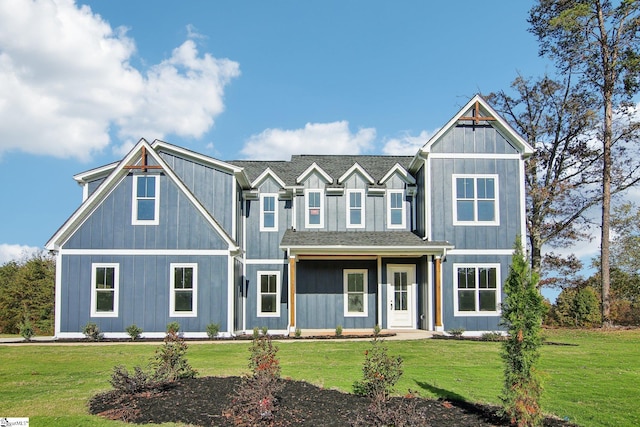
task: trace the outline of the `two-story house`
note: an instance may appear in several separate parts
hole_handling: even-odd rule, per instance
[[[287,161],[222,161],[161,141],[140,141],[121,161],[80,173],[73,178],[83,187],[83,203],[45,245],[57,256],[55,336],[79,338],[86,322],[95,322],[107,336],[124,337],[126,326],[136,323],[148,337],[163,336],[167,322],[178,321],[187,338],[205,336],[208,323],[219,323],[223,335],[234,335],[265,326],[273,333],[319,330],[381,328],[400,329],[491,331],[499,329],[502,282],[507,276],[516,236],[525,234],[524,159],[532,153],[532,148],[479,96],[474,97],[413,156],[325,155],[294,155]]]

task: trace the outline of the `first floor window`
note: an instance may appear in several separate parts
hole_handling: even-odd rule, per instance
[[[456,312],[460,315],[494,315],[498,313],[500,300],[499,282],[499,265],[478,265],[456,264],[454,267],[454,279],[456,290],[455,298],[456,302]]]
[[[92,276],[91,315],[94,317],[118,317],[118,312],[119,271],[119,264],[106,264],[96,263],[92,265]]]
[[[197,264],[171,264],[171,276],[170,315],[174,317],[184,316],[189,317],[193,317],[197,315]]]
[[[262,271],[258,273],[258,317],[276,317],[280,315],[280,306],[279,302],[280,298],[280,274],[278,271],[272,272]]]
[[[367,270],[353,270],[349,269],[344,271],[344,316],[367,316]]]

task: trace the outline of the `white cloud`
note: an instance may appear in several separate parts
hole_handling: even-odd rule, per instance
[[[18,261],[22,259],[26,258],[38,252],[41,248],[23,245],[11,244],[0,244],[0,265],[4,265],[6,263],[10,261]]]
[[[0,153],[13,150],[64,157],[90,158],[91,154],[102,150],[110,144],[109,130],[113,128],[126,145],[143,137],[153,139],[172,134],[199,138],[213,125],[215,117],[224,110],[223,95],[225,85],[240,73],[238,63],[225,59],[216,59],[209,54],[199,55],[195,42],[189,39],[173,51],[171,57],[143,72],[136,69],[129,63],[135,52],[135,42],[127,36],[124,28],[113,28],[87,6],[77,6],[73,0],[5,0],[0,3]],[[189,35],[195,32],[188,28]]]
[[[291,130],[275,129],[267,129],[259,134],[251,136],[245,144],[241,152],[248,159],[274,160],[278,159],[287,160],[293,154],[360,154],[371,148],[372,143],[376,136],[376,130],[372,128],[364,128],[353,134],[349,129],[349,124],[346,120],[328,123],[307,123],[304,128]]]
[[[428,141],[437,131],[429,132],[424,130],[417,136],[413,136],[406,134],[398,138],[393,138],[386,141],[382,150],[385,155],[415,155],[421,147],[427,143]]]

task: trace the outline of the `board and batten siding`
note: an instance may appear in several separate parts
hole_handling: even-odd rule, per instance
[[[218,233],[196,208],[183,192],[165,174],[160,174],[160,195],[159,225],[132,225],[132,185],[134,175],[128,174],[114,189],[64,244],[64,249],[208,249],[228,249],[228,245]]]
[[[495,128],[489,125],[459,125],[453,127],[440,138],[430,149],[430,153],[456,153],[479,154],[519,154],[519,151]]]
[[[289,318],[288,303],[289,288],[288,285],[288,264],[255,264],[251,263],[246,266],[246,297],[245,313],[246,329],[251,330],[256,327],[260,328],[266,327],[270,330],[286,330]],[[258,272],[278,272],[280,276],[280,288],[279,317],[272,317],[258,316],[258,289],[260,285],[258,281]]]
[[[106,255],[63,255],[61,261],[62,276],[60,321],[61,333],[82,331],[87,322],[95,322],[101,331],[124,333],[126,327],[135,324],[146,332],[164,332],[166,324],[173,321],[180,322],[181,332],[205,332],[208,323],[219,323],[221,331],[227,331],[228,258],[224,256]],[[170,317],[170,263],[196,263],[198,274],[197,290],[198,294],[197,317]],[[92,263],[117,263],[119,267],[119,308],[117,317],[91,317]]]
[[[302,329],[334,329],[339,325],[346,329],[355,328],[374,328],[376,321],[376,311],[377,277],[375,261],[340,260],[325,261],[301,260],[297,263],[296,270],[297,277],[296,284],[296,326]],[[344,317],[344,294],[343,269],[367,269],[368,273],[367,302],[367,317]]]
[[[246,233],[247,237],[245,250],[247,259],[284,259],[285,255],[279,246],[283,235],[286,230],[291,227],[292,207],[292,200],[286,200],[276,199],[278,222],[278,226],[277,231],[260,231],[261,201],[259,198],[255,200],[247,200],[245,203],[246,227]],[[280,187],[273,179],[267,178],[259,187],[260,194],[278,194]]]
[[[159,153],[163,159],[190,190],[205,208],[218,222],[227,233],[228,235],[233,236],[232,229],[233,217],[232,206],[234,202],[233,197],[233,187],[235,183],[233,175],[229,172],[222,171],[166,152]]]

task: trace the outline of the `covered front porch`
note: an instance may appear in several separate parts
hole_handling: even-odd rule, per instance
[[[345,331],[371,329],[377,325],[385,329],[442,331],[442,275],[440,265],[451,245],[447,242],[428,242],[413,233],[404,231],[382,232],[305,232],[289,230],[284,234],[280,247],[286,252],[289,263],[288,273],[289,293],[287,300],[289,313],[288,330],[292,333],[297,329],[309,332],[313,330],[333,330],[340,325]]]

